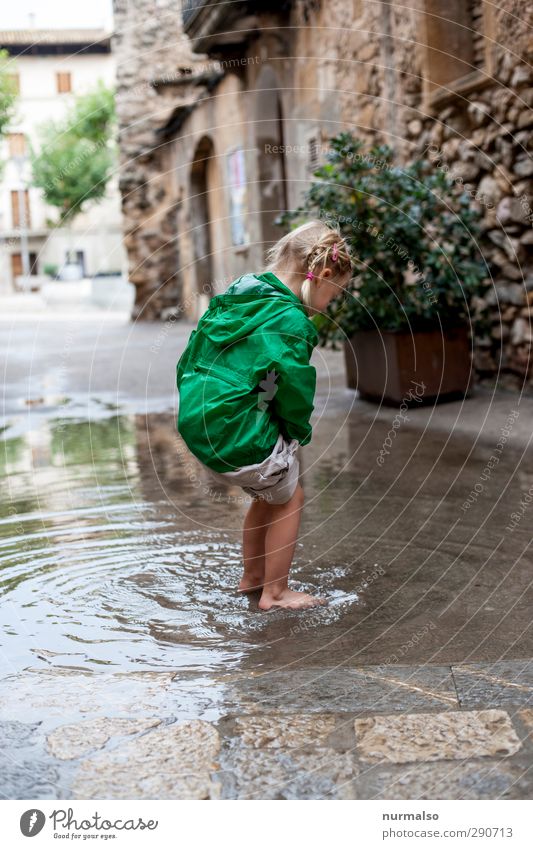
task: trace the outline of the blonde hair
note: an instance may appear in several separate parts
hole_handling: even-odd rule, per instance
[[[268,250],[266,271],[272,272],[279,267],[288,268],[296,273],[306,274],[320,268],[321,272],[328,266],[333,270],[336,276],[345,276],[355,267],[345,240],[339,231],[319,220],[312,220],[291,231],[284,236]],[[307,307],[311,307],[311,279],[305,278],[301,288],[301,300]],[[332,259],[333,248],[336,243],[337,249],[336,260]]]

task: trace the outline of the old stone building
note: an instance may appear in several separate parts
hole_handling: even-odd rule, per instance
[[[173,311],[195,319],[205,308],[210,294],[224,289],[238,274],[261,267],[266,246],[282,234],[272,223],[277,212],[296,206],[331,135],[347,128],[363,140],[385,142],[393,147],[399,163],[426,156],[483,199],[484,254],[488,266],[487,297],[494,311],[492,336],[476,341],[476,365],[482,374],[500,373],[508,384],[519,385],[531,377],[531,314],[533,310],[533,202],[532,198],[533,8],[527,0],[509,0],[498,5],[480,0],[414,0],[413,5],[347,0],[286,0],[276,3],[244,0],[228,3],[185,0],[183,10],[168,0],[115,0],[122,151],[122,195],[131,279],[138,288],[137,316],[163,318]]]
[[[194,102],[187,79],[198,60],[193,56],[188,39],[183,35],[181,9],[169,0],[114,0],[115,28],[113,48],[117,58],[117,113],[119,124],[120,168],[124,238],[129,264],[129,280],[136,285],[137,295],[133,316],[145,319],[161,318],[169,310],[174,310],[182,295],[177,237],[177,209],[179,201],[168,155],[168,142],[159,132],[180,104]],[[173,81],[171,103],[166,95],[168,81]]]

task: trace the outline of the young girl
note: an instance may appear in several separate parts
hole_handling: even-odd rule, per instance
[[[316,385],[316,371],[309,361],[319,337],[310,316],[324,311],[330,300],[342,294],[352,275],[352,260],[341,234],[320,221],[311,221],[286,234],[269,250],[267,270],[259,274],[246,274],[232,283],[223,294],[214,296],[191,336],[177,366],[177,384],[180,397],[177,427],[188,447],[215,481],[237,484],[253,498],[244,521],[243,538],[244,573],[238,589],[243,592],[261,590],[259,609],[267,610],[273,607],[303,608],[325,603],[323,599],[289,589],[288,577],[299,530],[304,493],[299,481],[298,447],[311,441],[312,430],[310,422]]]

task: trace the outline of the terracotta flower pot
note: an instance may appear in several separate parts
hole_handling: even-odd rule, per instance
[[[359,391],[362,398],[392,405],[441,402],[469,395],[472,369],[468,326],[460,326],[447,330],[442,335],[439,330],[414,332],[379,331],[375,330],[357,332],[344,346],[348,387]]]

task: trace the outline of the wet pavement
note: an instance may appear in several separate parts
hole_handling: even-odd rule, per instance
[[[4,798],[523,798],[531,792],[533,685],[531,618],[531,504],[524,497],[533,486],[530,440],[533,399],[479,389],[469,401],[413,410],[393,429],[396,411],[362,402],[344,384],[342,353],[317,349],[313,357],[319,374],[313,441],[301,451],[301,478],[307,500],[292,572],[295,587],[327,596],[328,607],[307,611],[258,611],[256,599],[238,595],[242,522],[249,500],[238,488],[215,488],[175,432],[174,365],[193,325],[104,323],[99,326],[72,318],[62,322],[0,322],[1,348],[9,357],[5,378],[0,504],[0,556],[2,585],[0,714]]]

